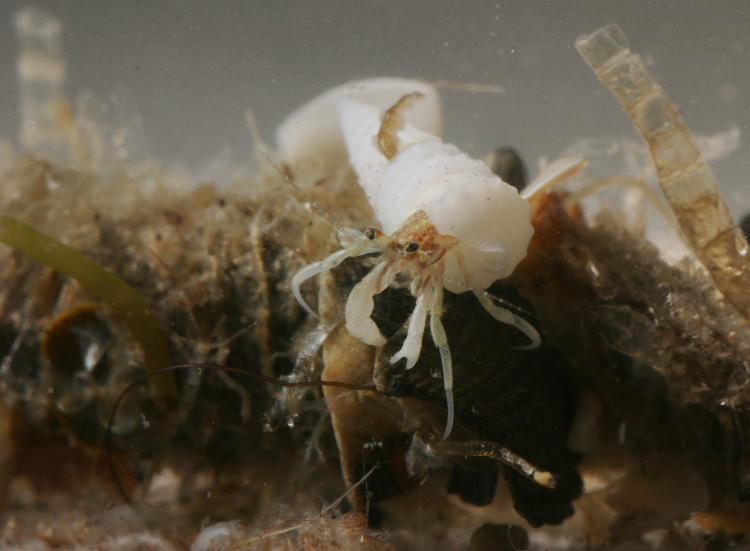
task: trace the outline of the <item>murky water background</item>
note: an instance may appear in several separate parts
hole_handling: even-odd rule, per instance
[[[500,95],[445,90],[446,139],[479,156],[498,144],[515,144],[528,160],[559,155],[577,136],[635,136],[631,125],[572,48],[576,37],[611,22],[619,24],[630,38],[633,48],[647,56],[660,83],[676,101],[694,132],[709,135],[735,126],[747,130],[750,117],[750,83],[747,78],[750,7],[746,1],[586,1],[356,2],[333,0],[313,2],[271,2],[231,0],[213,4],[192,0],[184,2],[35,2],[58,16],[64,24],[64,44],[68,67],[68,92],[74,97],[79,90],[90,90],[102,98],[116,91],[133,112],[142,114],[150,149],[156,158],[185,162],[195,169],[220,156],[235,163],[251,162],[251,144],[242,115],[247,107],[254,110],[266,140],[272,143],[274,127],[294,108],[326,88],[353,78],[390,75],[435,81],[468,82],[499,85],[506,91]],[[13,13],[28,2],[10,0],[0,3],[0,76],[0,124],[5,135],[14,136],[17,117],[15,70],[16,48],[11,22]],[[750,197],[739,192],[745,174],[750,172],[750,146],[744,140],[736,154],[714,166],[721,185],[735,189],[728,195],[736,215],[750,209]]]

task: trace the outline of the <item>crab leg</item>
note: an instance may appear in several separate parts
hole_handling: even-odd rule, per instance
[[[434,452],[441,455],[472,457],[489,457],[513,469],[530,480],[546,488],[555,489],[559,481],[557,475],[548,471],[539,468],[511,450],[491,441],[472,440],[461,442],[437,442],[429,444],[429,448]]]
[[[309,306],[302,296],[300,289],[301,285],[309,279],[327,270],[334,268],[348,258],[378,252],[378,249],[367,246],[355,245],[335,252],[323,260],[312,263],[302,269],[293,276],[291,284],[292,292],[298,302],[308,314],[316,318],[318,317],[317,313]]]
[[[566,156],[558,159],[547,165],[537,177],[520,194],[523,198],[529,200],[539,193],[548,189],[566,180],[584,169],[589,162],[584,159],[573,156]]]
[[[463,257],[460,253],[456,253],[457,260],[466,283],[471,287],[474,294],[484,308],[492,317],[501,322],[512,326],[524,333],[531,342],[527,345],[517,347],[517,349],[524,350],[534,349],[541,344],[541,338],[538,332],[531,324],[521,317],[506,309],[496,305],[492,300],[486,291],[478,287],[474,284],[465,264]]]
[[[578,203],[587,197],[594,195],[605,189],[611,187],[630,188],[643,196],[659,213],[676,232],[681,235],[681,229],[676,221],[675,216],[672,212],[653,188],[640,179],[627,176],[610,176],[612,177],[596,179],[587,184],[583,187],[571,193],[564,198],[564,205],[568,207]]]
[[[441,281],[435,281],[433,284],[433,293],[432,304],[430,308],[430,329],[433,341],[440,353],[442,366],[444,387],[446,399],[447,416],[445,429],[442,438],[443,440],[447,439],[452,430],[454,418],[453,376],[452,359],[446,333],[443,325],[441,319],[443,307],[443,286]]]
[[[525,350],[536,348],[541,342],[541,338],[537,330],[528,322],[519,316],[504,308],[500,307],[493,303],[491,299],[484,290],[474,287],[471,289],[484,308],[492,317],[501,322],[512,326],[524,333],[527,338],[531,341],[528,345],[517,347],[518,349]]]
[[[434,286],[432,282],[429,280],[421,285],[421,289],[417,297],[415,308],[411,315],[406,337],[400,350],[391,358],[390,363],[394,364],[405,357],[407,361],[406,368],[411,369],[416,363],[420,354],[428,310],[432,301],[432,297],[434,293]]]

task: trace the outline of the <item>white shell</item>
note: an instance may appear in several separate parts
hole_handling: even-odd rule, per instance
[[[334,163],[344,160],[346,155],[336,110],[339,103],[346,98],[354,99],[379,109],[387,109],[402,97],[413,92],[420,92],[424,96],[409,109],[407,116],[409,122],[431,134],[439,136],[442,132],[442,108],[439,96],[433,85],[417,80],[387,77],[349,82],[327,91],[290,114],[277,129],[276,136],[280,157],[285,161],[292,163],[305,159],[313,159],[323,163]]]
[[[444,143],[437,137],[408,124],[397,135],[402,146],[401,151],[390,161],[378,149],[375,138],[381,123],[382,113],[378,108],[346,98],[339,103],[339,117],[350,160],[384,233],[390,234],[399,229],[412,213],[423,209],[439,233],[458,238],[462,243],[446,257],[446,288],[454,292],[463,292],[471,287],[464,279],[455,257],[455,251],[462,254],[474,285],[485,289],[496,280],[509,276],[525,256],[528,244],[533,234],[528,203],[520,197],[516,189],[500,179],[481,161],[471,158],[453,145]]]
[[[482,162],[472,158],[439,138],[439,101],[431,88],[414,80],[381,79],[356,84],[376,95],[370,102],[363,92],[352,93],[352,83],[327,92],[289,117],[278,131],[279,144],[286,161],[292,161],[307,156],[330,162],[341,150],[346,153],[384,234],[391,235],[403,228],[413,213],[423,210],[439,234],[455,237],[459,243],[448,249],[443,259],[435,258],[436,264],[426,265],[395,253],[381,261],[351,290],[345,306],[346,328],[352,335],[373,346],[382,346],[386,341],[372,317],[374,302],[373,297],[393,282],[397,272],[411,274],[412,292],[417,300],[401,350],[391,357],[391,364],[406,358],[407,369],[415,365],[419,358],[428,315],[432,339],[440,353],[446,397],[447,418],[443,439],[450,435],[454,419],[452,360],[446,334],[440,318],[443,310],[443,287],[457,293],[471,289],[487,312],[500,322],[512,325],[528,336],[531,348],[539,345],[540,337],[535,328],[524,319],[497,305],[482,291],[495,281],[508,276],[525,256],[533,231],[528,203],[514,188],[501,180]],[[293,293],[302,306],[314,315],[300,294],[300,285],[312,276],[337,266],[343,259],[371,253],[387,253],[390,242],[373,243],[362,235],[342,244],[344,248],[300,270],[292,280]],[[396,120],[395,153],[383,154],[377,138],[383,124],[383,112],[409,93],[423,90],[428,87],[431,91],[426,98],[401,107],[402,120]],[[567,158],[552,163],[530,187],[540,191],[580,170],[586,163],[580,159]],[[387,93],[373,84],[388,82]]]

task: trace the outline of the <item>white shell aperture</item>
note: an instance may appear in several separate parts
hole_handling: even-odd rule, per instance
[[[397,134],[401,149],[391,160],[387,159],[380,150],[375,139],[381,124],[382,114],[380,109],[352,99],[344,99],[339,104],[338,110],[342,132],[352,164],[384,233],[393,234],[416,211],[423,210],[439,233],[457,238],[461,243],[446,255],[445,287],[454,292],[464,292],[472,287],[465,279],[456,260],[455,252],[461,252],[474,286],[485,289],[496,280],[509,276],[524,257],[533,232],[528,203],[520,196],[515,188],[504,182],[481,161],[470,157],[453,145],[442,142],[439,137],[416,127],[409,121]]]
[[[386,109],[405,95],[415,92],[421,93],[423,97],[409,111],[407,118],[415,127],[423,129],[431,134],[438,135],[442,134],[442,109],[440,97],[432,85],[418,80],[390,77],[383,77],[349,82],[327,91],[288,115],[275,132],[280,156],[285,161],[293,164],[304,159],[314,160],[329,165],[346,160],[346,151],[337,113],[338,106],[343,99],[353,99],[379,109]]]

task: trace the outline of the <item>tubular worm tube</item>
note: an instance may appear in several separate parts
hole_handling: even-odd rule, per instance
[[[662,190],[672,207],[683,232],[700,260],[709,272],[717,287],[745,318],[750,318],[750,266],[748,262],[748,243],[732,218],[711,170],[700,158],[699,151],[679,111],[646,68],[640,56],[629,51],[628,39],[617,25],[608,25],[591,34],[578,39],[575,44],[578,51],[617,100],[640,132],[648,145],[656,168]]]
[[[27,7],[20,10],[15,16],[14,21],[19,50],[17,65],[20,94],[20,111],[19,142],[27,152],[48,157],[54,160],[68,160],[68,138],[61,123],[61,116],[65,108],[65,103],[63,87],[65,80],[65,62],[62,50],[62,25],[56,17],[42,10]]]

